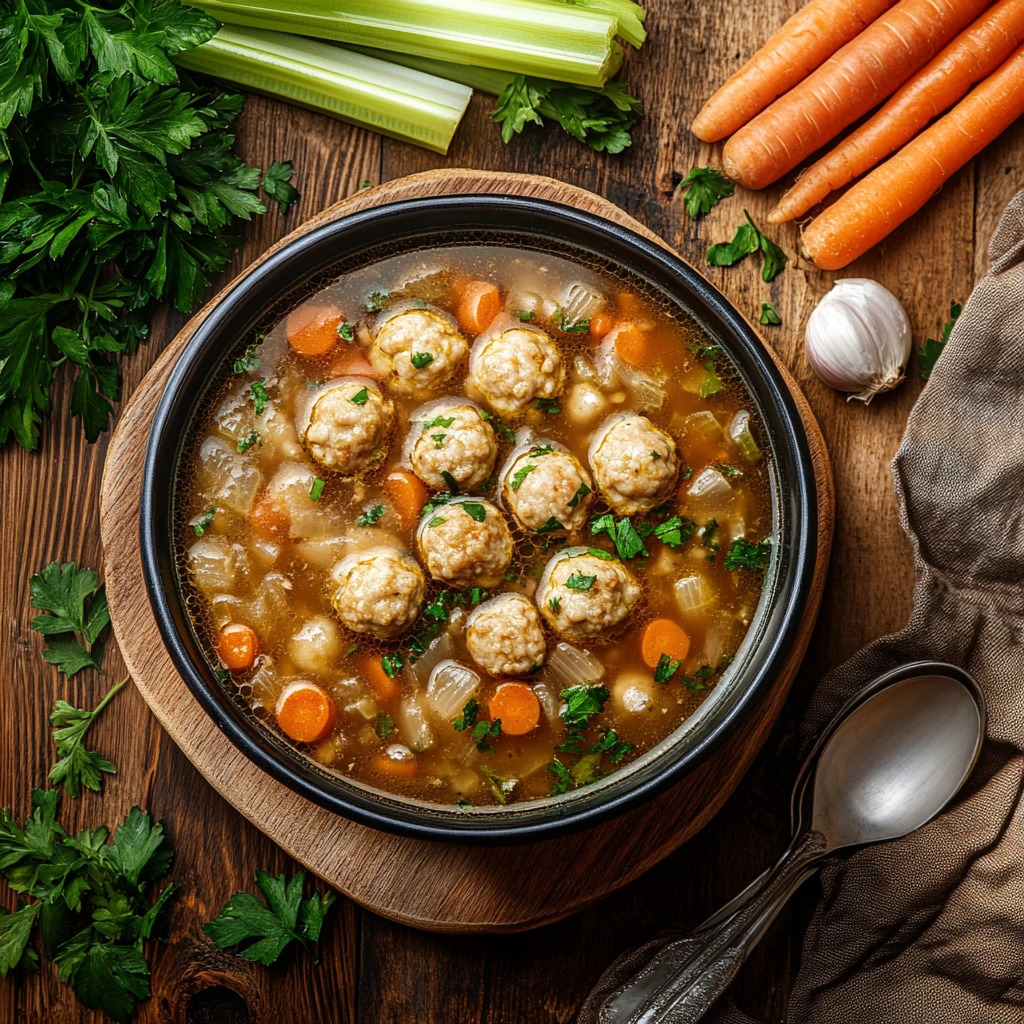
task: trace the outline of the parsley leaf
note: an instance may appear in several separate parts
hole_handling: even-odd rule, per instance
[[[581,592],[586,592],[590,590],[598,577],[591,575],[586,575],[579,572],[573,572],[565,581],[565,586],[571,590]]]
[[[436,427],[448,428],[455,422],[454,417],[447,417],[440,415],[423,424],[423,432],[425,433],[430,429]]]
[[[654,527],[653,535],[664,543],[674,548],[680,547],[688,541],[696,528],[696,524],[691,519],[678,516],[674,516]]]
[[[368,400],[368,389],[364,386],[357,392],[351,396],[350,401],[358,406],[362,406],[366,404]]]
[[[491,423],[495,431],[500,438],[507,443],[514,444],[516,439],[514,431],[498,416],[492,413],[487,410],[481,409],[480,414],[484,420]]]
[[[384,307],[389,297],[387,291],[375,290],[368,295],[365,301],[365,307],[368,312],[375,313],[380,312]]]
[[[394,653],[386,654],[381,657],[381,664],[386,675],[391,679],[395,678],[402,669],[404,664],[401,655]]]
[[[597,152],[619,153],[631,144],[630,131],[643,114],[642,104],[628,93],[626,83],[608,82],[601,89],[566,84],[517,74],[501,93],[492,119],[502,125],[502,140],[507,143],[529,123],[543,125],[545,118],[556,121],[565,131]]]
[[[748,212],[744,210],[745,215],[750,225],[757,234],[759,248],[762,254],[762,279],[766,282],[770,282],[785,269],[788,259],[784,251],[759,230]]]
[[[518,469],[513,475],[510,486],[513,491],[518,491],[527,476],[538,467],[534,464],[526,464]]]
[[[561,608],[561,600],[556,596],[552,596],[548,602],[548,607],[553,613],[558,614]]]
[[[47,644],[43,651],[43,658],[70,677],[85,667],[99,669],[98,651],[95,646],[100,634],[109,623],[110,617],[104,588],[100,586],[95,572],[87,569],[79,570],[75,562],[61,564],[54,561],[30,579],[31,605],[45,613],[32,618],[31,628],[47,637]]]
[[[519,309],[517,312],[517,316],[520,322],[527,323],[532,322],[535,318],[535,312]]]
[[[768,539],[757,544],[753,544],[745,538],[741,537],[734,540],[729,550],[725,555],[723,564],[727,570],[735,570],[739,568],[745,568],[757,571],[765,571],[769,565],[771,554],[771,545]]]
[[[309,494],[310,499],[314,501],[319,501],[323,493],[325,486],[325,481],[317,476],[313,481]]]
[[[233,363],[233,373],[238,374],[243,374],[251,371],[257,368],[260,364],[260,359],[255,355],[259,343],[255,343],[248,346],[242,356]]]
[[[662,653],[657,664],[654,675],[654,682],[660,684],[668,684],[679,669],[681,664],[680,660],[671,658],[668,654]]]
[[[275,160],[266,170],[261,186],[264,193],[271,199],[277,201],[280,213],[283,215],[288,213],[290,209],[300,198],[298,190],[290,183],[294,172],[294,164],[290,161],[279,162]]]
[[[96,752],[84,749],[84,738],[87,731],[106,706],[128,681],[127,677],[112,687],[92,711],[76,708],[64,700],[57,700],[50,716],[54,739],[60,759],[51,770],[48,780],[55,785],[63,785],[69,797],[75,798],[80,795],[82,787],[99,792],[101,785],[102,773],[115,773],[117,767]]]
[[[477,741],[477,749],[482,752],[494,751],[494,748],[488,740],[499,737],[501,730],[501,719],[496,719],[492,722],[481,720],[477,721],[472,730],[471,735],[473,739]]]
[[[758,231],[749,224],[742,224],[737,229],[732,242],[714,244],[707,250],[706,261],[710,266],[732,266],[750,254],[757,251],[759,247]]]
[[[935,364],[945,347],[948,341],[956,322],[962,311],[961,304],[953,302],[950,307],[949,319],[944,326],[939,341],[929,338],[919,347],[918,358],[919,371],[921,379],[927,381],[934,369]]]
[[[239,453],[245,453],[260,442],[261,436],[258,430],[253,429],[246,435],[237,442],[237,449]]]
[[[378,712],[376,716],[374,729],[379,738],[384,739],[391,735],[394,729],[395,725],[393,718],[385,713]]]
[[[617,553],[622,560],[630,559],[642,555],[646,557],[649,553],[641,536],[628,517],[616,521],[612,513],[605,513],[591,520],[591,532],[594,537],[604,532],[611,538],[615,545]]]
[[[555,776],[556,782],[551,786],[550,793],[551,797],[563,794],[571,788],[572,784],[572,778],[568,770],[556,756],[549,765],[547,770]]]
[[[759,321],[763,325],[777,326],[782,324],[781,317],[770,302],[762,302]]]
[[[448,493],[452,496],[458,496],[461,490],[457,480],[449,470],[442,470],[440,474],[444,482],[448,489]]]
[[[533,532],[537,534],[546,534],[565,530],[565,526],[555,517],[551,517]]]
[[[340,339],[346,342],[352,342],[354,339],[354,326],[351,322],[343,321],[337,326],[337,333]]]
[[[217,507],[212,507],[191,521],[189,525],[192,525],[194,532],[196,536],[203,536],[212,524],[218,511]]]
[[[464,731],[473,727],[477,722],[481,708],[479,701],[475,698],[471,698],[464,707],[461,714],[453,720],[453,726],[456,731]]]
[[[0,907],[0,979],[4,978],[9,971],[22,970],[39,971],[39,957],[29,946],[33,926],[43,906],[42,902],[29,903],[19,900],[19,904],[15,912],[11,913]]]
[[[263,414],[270,399],[269,394],[263,381],[253,381],[250,387],[249,400],[253,403],[255,414],[259,416]]]
[[[486,517],[486,510],[485,506],[477,502],[465,501],[458,503],[458,507],[473,519],[475,522],[480,523],[484,521]]]
[[[480,770],[484,777],[492,794],[500,804],[505,805],[519,783],[517,779],[501,775],[486,766],[481,766]]]
[[[536,399],[535,405],[538,410],[550,416],[558,415],[561,411],[558,398],[545,398],[541,397]]]
[[[710,167],[694,167],[679,185],[680,190],[686,190],[685,207],[688,215],[693,219],[697,219],[705,215],[722,200],[733,195],[735,187],[733,182],[728,179],[719,171]]]
[[[374,524],[384,515],[385,509],[384,504],[378,504],[373,507],[359,516],[357,519],[357,526],[369,526]]]
[[[433,354],[426,352],[413,352],[410,356],[410,361],[413,367],[418,370],[424,368],[433,362],[434,358]]]
[[[567,502],[567,506],[571,508],[576,508],[581,500],[593,492],[585,482],[581,480],[579,486],[571,499]]]
[[[243,958],[268,965],[274,963],[289,944],[296,940],[316,964],[310,945],[318,940],[324,917],[337,898],[333,892],[302,898],[306,872],[300,871],[289,880],[282,874],[273,876],[259,868],[256,872],[256,884],[264,899],[248,892],[237,892],[221,910],[217,918],[201,929],[219,949],[234,947]]]

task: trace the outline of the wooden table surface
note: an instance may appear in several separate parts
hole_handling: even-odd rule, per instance
[[[588,912],[533,933],[497,938],[439,938],[392,924],[341,900],[324,928],[319,967],[288,953],[269,970],[214,949],[198,930],[238,888],[251,888],[255,868],[292,871],[287,858],[211,789],[161,730],[136,692],[119,696],[89,739],[120,767],[101,794],[63,802],[62,819],[70,828],[116,820],[135,802],[164,822],[177,855],[170,877],[180,886],[170,920],[171,943],[151,951],[154,996],[139,1008],[140,1022],[404,1024],[542,1024],[568,1021],[595,978],[615,955],[671,924],[696,924],[774,858],[787,840],[787,800],[797,757],[795,726],[817,679],[867,641],[904,623],[913,585],[910,555],[898,525],[888,466],[921,383],[916,378],[868,407],[845,401],[812,378],[801,343],[803,321],[834,278],[796,259],[770,286],[762,283],[753,263],[706,273],[749,317],[768,299],[781,313],[784,326],[763,331],[803,386],[824,430],[835,471],[838,512],[830,578],[815,638],[782,719],[745,781],[708,829],[653,870]],[[600,193],[623,207],[699,265],[708,242],[730,239],[746,205],[757,220],[765,214],[779,191],[738,196],[697,225],[687,218],[676,185],[692,166],[716,161],[717,153],[684,131],[705,96],[799,5],[799,1],[650,0],[648,44],[628,57],[623,75],[648,108],[631,149],[621,156],[595,155],[557,130],[528,131],[505,147],[489,117],[493,100],[476,96],[446,159],[259,97],[249,98],[239,126],[238,149],[251,164],[292,158],[303,200],[285,219],[273,212],[251,226],[229,273],[234,273],[293,225],[360,187],[429,168],[467,166],[545,173]],[[66,414],[71,398],[67,375],[59,375],[40,450],[29,454],[9,443],[0,455],[0,804],[26,814],[31,787],[43,784],[54,756],[46,717],[58,696],[91,708],[122,667],[111,644],[103,679],[84,672],[68,684],[40,659],[40,639],[30,632],[28,577],[53,559],[100,565],[97,500],[106,443],[89,446]],[[924,212],[842,275],[875,277],[903,300],[918,342],[939,330],[951,300],[964,300],[985,266],[985,250],[1001,210],[1019,186],[1024,165],[1024,125],[1018,125],[954,178]],[[733,987],[739,1005],[770,1020],[781,1020],[813,893],[809,887],[769,934]],[[0,1021],[54,1024],[103,1019],[81,1008],[48,965],[41,976],[0,983]],[[184,320],[162,308],[155,315],[151,338],[137,356],[123,361],[127,396]],[[790,224],[773,235],[793,254],[797,230]]]

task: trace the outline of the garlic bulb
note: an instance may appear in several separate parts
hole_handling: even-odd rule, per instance
[[[869,403],[876,394],[894,389],[904,378],[904,370],[911,352],[912,334],[907,315],[898,300],[885,288],[873,280],[852,278],[838,281],[811,314],[806,327],[806,345],[809,362],[820,379],[837,390],[857,393],[850,396]]]

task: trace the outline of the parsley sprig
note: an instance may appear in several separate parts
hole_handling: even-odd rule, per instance
[[[83,668],[90,667],[98,670],[100,650],[97,640],[111,619],[104,589],[93,569],[79,569],[75,562],[63,563],[53,562],[30,579],[31,605],[44,613],[33,618],[30,628],[46,636],[46,646],[43,651],[43,658],[71,678]]]
[[[685,193],[685,207],[688,215],[695,220],[709,213],[720,201],[733,195],[735,187],[733,182],[728,179],[719,171],[710,167],[694,167],[680,183],[679,189]]]

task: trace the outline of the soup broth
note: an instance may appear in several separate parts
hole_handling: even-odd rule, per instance
[[[327,769],[393,793],[436,803],[485,806],[557,795],[597,781],[662,741],[697,709],[726,671],[753,618],[770,554],[771,513],[764,445],[749,397],[728,362],[694,321],[629,279],[550,253],[491,245],[458,245],[390,257],[342,276],[258,335],[242,340],[192,427],[175,494],[182,587],[197,635],[219,675],[257,717]]]

